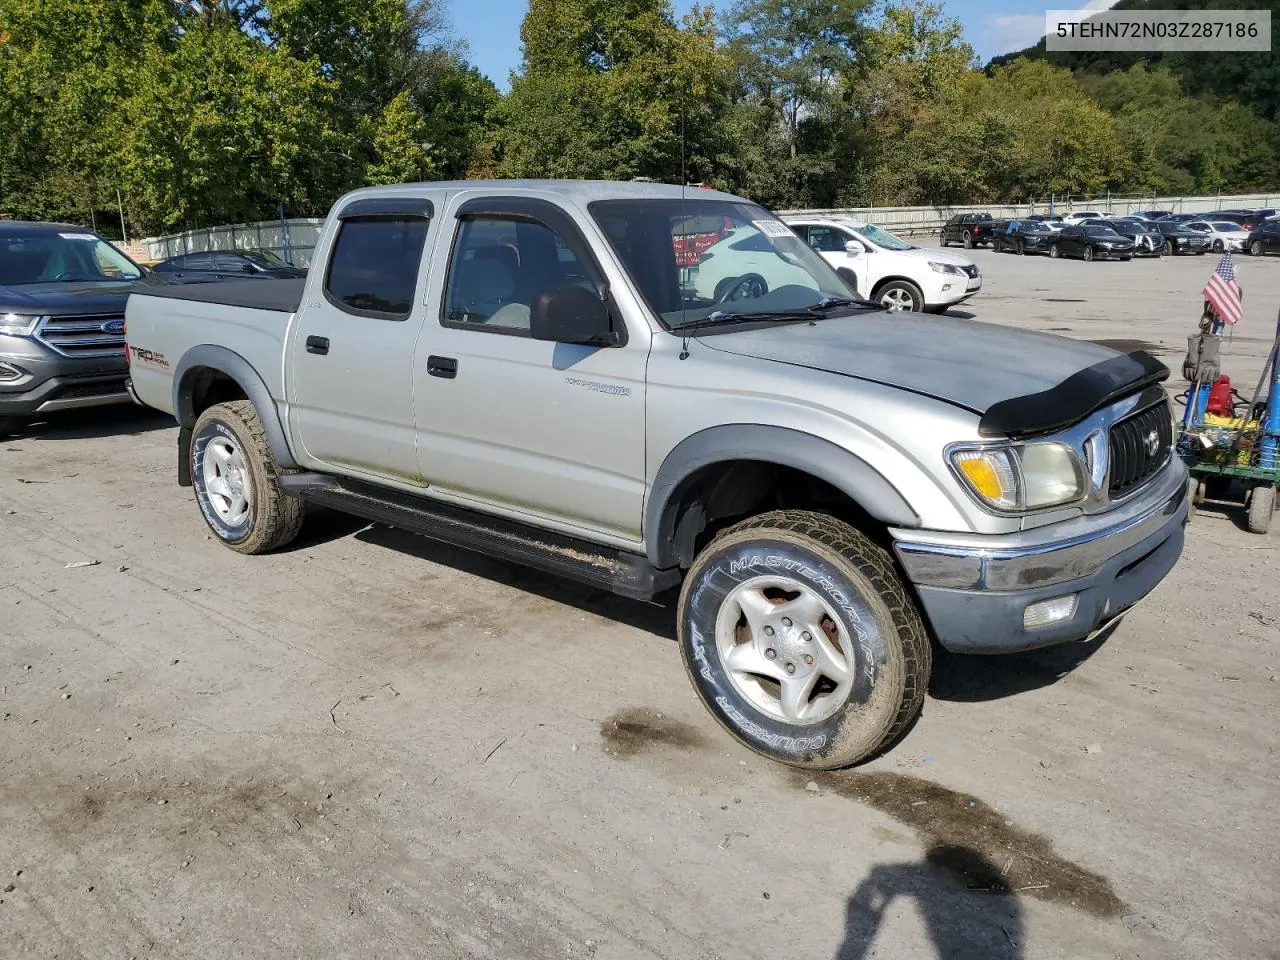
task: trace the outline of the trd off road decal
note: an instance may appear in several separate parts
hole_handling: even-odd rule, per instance
[[[166,370],[170,369],[170,363],[165,355],[129,344],[128,348],[132,362],[157,369]]]

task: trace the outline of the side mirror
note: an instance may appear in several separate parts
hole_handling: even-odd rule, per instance
[[[541,295],[535,301],[530,320],[530,334],[534,340],[601,346],[620,346],[622,341],[618,331],[614,330],[607,305],[598,293],[576,286],[565,286]]]
[[[866,247],[860,241],[851,239],[845,243],[844,247],[845,251],[851,255],[858,255],[866,252]]]

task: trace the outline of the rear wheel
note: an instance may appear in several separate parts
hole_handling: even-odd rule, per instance
[[[1049,253],[1050,257],[1055,259],[1060,258],[1061,254],[1059,246],[1057,243],[1052,243],[1049,249]]]
[[[891,311],[900,312],[918,312],[924,307],[924,299],[921,290],[909,281],[898,280],[883,284],[874,298]]]
[[[1167,256],[1171,256],[1175,255],[1175,250],[1172,241],[1166,241],[1162,249],[1162,255]]]
[[[940,232],[940,244],[942,247],[946,247],[950,245],[950,241],[947,239],[947,235],[945,230]]]
[[[1025,255],[1025,248],[1022,240],[1015,240],[1015,246],[1014,251],[1016,255],[1021,256]]]
[[[1224,246],[1222,240],[1214,240],[1212,247],[1213,252],[1220,253],[1224,251]]]
[[[1090,246],[1085,246],[1083,253],[1083,259],[1086,261],[1092,261],[1095,259],[1094,248]]]
[[[304,516],[302,500],[284,495],[278,485],[279,470],[270,451],[261,422],[252,403],[244,400],[214,405],[203,412],[194,424],[191,451],[191,474],[197,501],[210,530],[230,549],[247,554],[260,554],[282,547],[295,539],[301,528]]]
[[[1275,506],[1276,490],[1274,486],[1268,485],[1260,485],[1253,488],[1249,500],[1247,521],[1248,531],[1257,534],[1265,534],[1269,532],[1271,521]]]
[[[1263,243],[1259,240],[1254,240],[1250,245],[1249,249],[1252,256],[1259,257],[1263,255],[1264,250]]]
[[[974,245],[973,237],[969,231],[965,231],[963,234],[962,241],[963,247],[970,250]]]
[[[869,757],[899,736],[921,709],[931,667],[931,647],[919,612],[898,576],[888,553],[851,526],[824,514],[804,511],[777,511],[757,516],[722,533],[697,556],[683,584],[678,607],[678,636],[687,673],[706,707],[731,735],[756,752],[790,765],[812,769],[835,769]]]

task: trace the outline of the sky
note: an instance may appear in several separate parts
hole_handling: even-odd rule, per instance
[[[1044,12],[1049,9],[1104,8],[1113,5],[1116,0],[1055,0],[1051,3],[1032,0],[942,0],[946,13],[960,21],[964,28],[966,39],[984,63],[995,55],[1024,48],[1033,44],[1044,34]],[[508,90],[508,74],[520,64],[519,26],[527,8],[527,0],[447,0],[455,35],[468,43],[470,60],[502,90]],[[672,0],[677,13],[682,16],[693,5],[693,0]],[[729,0],[721,0],[716,9],[729,6]]]

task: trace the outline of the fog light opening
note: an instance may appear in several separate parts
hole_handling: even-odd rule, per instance
[[[1077,607],[1077,594],[1072,594],[1037,602],[1027,606],[1024,611],[1023,621],[1025,629],[1039,629],[1055,625],[1070,620],[1075,614]]]
[[[25,375],[23,370],[9,363],[0,362],[0,382],[5,382],[14,381],[22,378]]]

